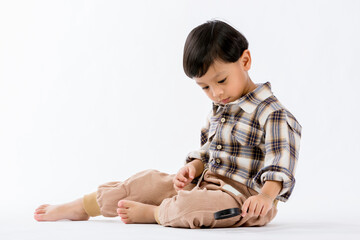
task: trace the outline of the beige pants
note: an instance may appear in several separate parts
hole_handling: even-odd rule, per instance
[[[113,217],[118,216],[116,209],[119,200],[131,200],[143,203],[159,206],[157,223],[165,226],[191,228],[210,227],[262,226],[270,222],[275,216],[277,212],[276,201],[272,209],[263,217],[245,217],[237,216],[220,220],[214,220],[214,212],[230,208],[241,208],[245,200],[252,195],[257,195],[257,192],[240,183],[233,180],[208,171],[204,172],[197,185],[193,184],[188,185],[184,190],[177,193],[174,189],[172,180],[174,176],[154,170],[147,170],[136,174],[123,182],[110,182],[99,186],[97,192],[91,194],[85,195],[83,199],[85,211],[91,216],[102,215],[106,217]]]

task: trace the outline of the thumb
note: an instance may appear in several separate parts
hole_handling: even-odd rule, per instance
[[[195,168],[192,166],[188,168],[189,170],[188,169],[190,179],[194,179],[195,173]]]

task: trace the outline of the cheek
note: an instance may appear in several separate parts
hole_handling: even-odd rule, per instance
[[[229,94],[233,94],[237,91],[238,87],[238,85],[230,85],[226,87],[225,91]]]
[[[241,95],[243,87],[239,82],[238,84],[234,85],[233,86],[228,88],[228,92],[231,96],[238,97],[240,96],[238,95]]]

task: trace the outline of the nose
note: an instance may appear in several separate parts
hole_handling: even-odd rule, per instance
[[[214,87],[212,91],[213,97],[217,99],[221,99],[220,98],[223,94],[224,92],[222,91],[224,90],[219,87]]]

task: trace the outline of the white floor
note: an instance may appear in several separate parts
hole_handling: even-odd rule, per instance
[[[273,239],[277,240],[282,239],[309,239],[324,239],[328,240],[335,239],[360,239],[360,224],[355,215],[353,219],[347,217],[332,217],[326,216],[308,219],[303,216],[283,216],[279,215],[274,221],[265,227],[255,228],[207,229],[178,229],[153,225],[144,224],[132,225],[125,225],[117,218],[108,218],[100,217],[94,218],[88,221],[77,222],[69,221],[47,222],[37,222],[28,215],[25,218],[18,215],[12,215],[2,216],[0,220],[0,240],[21,239],[34,239],[38,240],[47,239],[118,239],[183,239],[246,239],[246,240],[259,239],[264,240],[269,239]]]

